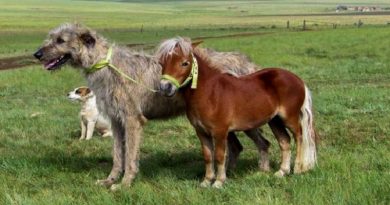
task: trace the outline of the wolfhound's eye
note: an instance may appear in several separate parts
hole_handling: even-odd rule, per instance
[[[186,61],[181,64],[182,67],[186,67],[190,65],[190,62],[188,61]]]
[[[61,44],[65,42],[62,38],[58,37],[56,41],[57,44]]]
[[[76,94],[80,94],[81,92],[78,88],[75,92]]]

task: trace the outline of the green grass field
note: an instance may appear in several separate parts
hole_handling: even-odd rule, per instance
[[[136,43],[158,43],[164,38],[178,35],[195,37],[204,36],[221,36],[229,34],[249,32],[263,32],[271,34],[243,37],[207,39],[202,47],[211,47],[221,51],[239,51],[248,55],[255,62],[263,67],[277,66],[291,70],[305,80],[313,94],[316,127],[320,136],[318,168],[303,175],[291,175],[282,179],[276,178],[270,173],[257,172],[257,150],[249,139],[240,134],[244,149],[236,169],[230,172],[225,187],[220,190],[199,188],[199,184],[204,172],[199,140],[185,117],[163,120],[149,121],[145,127],[141,152],[140,171],[132,186],[114,193],[104,188],[94,185],[95,180],[106,177],[111,168],[111,140],[96,136],[90,141],[78,141],[80,131],[78,117],[79,105],[66,100],[66,93],[78,86],[86,84],[79,72],[68,67],[53,73],[45,71],[39,66],[32,66],[14,70],[0,71],[0,183],[0,204],[37,204],[41,205],[66,204],[390,204],[390,105],[390,46],[390,27],[385,25],[390,16],[362,16],[373,24],[357,28],[351,26],[334,29],[316,29],[304,32],[296,30],[271,29],[269,25],[283,25],[287,17],[257,16],[264,14],[300,14],[329,12],[339,1],[328,0],[321,4],[293,0],[267,1],[161,1],[131,2],[43,0],[10,2],[0,0],[0,58],[31,53],[40,45],[48,30],[65,21],[80,21],[98,30],[113,41],[123,44]],[[271,152],[272,170],[276,171],[280,162],[278,145],[265,125],[265,134],[272,143]],[[315,16],[311,18],[338,20],[346,25],[356,21],[355,17],[330,17]],[[348,0],[346,4],[367,5],[367,1],[360,0],[352,1]],[[378,0],[370,5],[390,6],[387,1]],[[185,19],[175,19],[174,13],[185,13]],[[143,23],[144,32],[138,31]]]

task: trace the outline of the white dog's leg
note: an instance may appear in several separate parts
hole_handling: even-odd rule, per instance
[[[87,131],[86,140],[90,140],[92,138],[96,122],[94,121],[90,121],[89,123],[88,121],[87,127]]]
[[[78,139],[82,140],[85,139],[86,135],[86,130],[87,132],[86,126],[81,118],[81,124],[80,122],[81,126],[81,137]]]
[[[102,137],[112,137],[113,135],[112,131],[110,130],[105,130],[104,135],[103,133]]]

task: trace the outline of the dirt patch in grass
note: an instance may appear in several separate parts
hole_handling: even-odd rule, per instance
[[[23,55],[25,56],[19,56],[6,58],[0,59],[0,70],[4,70],[20,68],[27,66],[33,65],[38,63],[33,57],[28,55]]]

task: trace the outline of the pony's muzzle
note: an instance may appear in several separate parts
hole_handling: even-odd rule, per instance
[[[161,80],[160,83],[160,94],[161,92],[164,96],[169,97],[171,97],[175,95],[176,91],[176,87],[171,83],[166,80]]]

